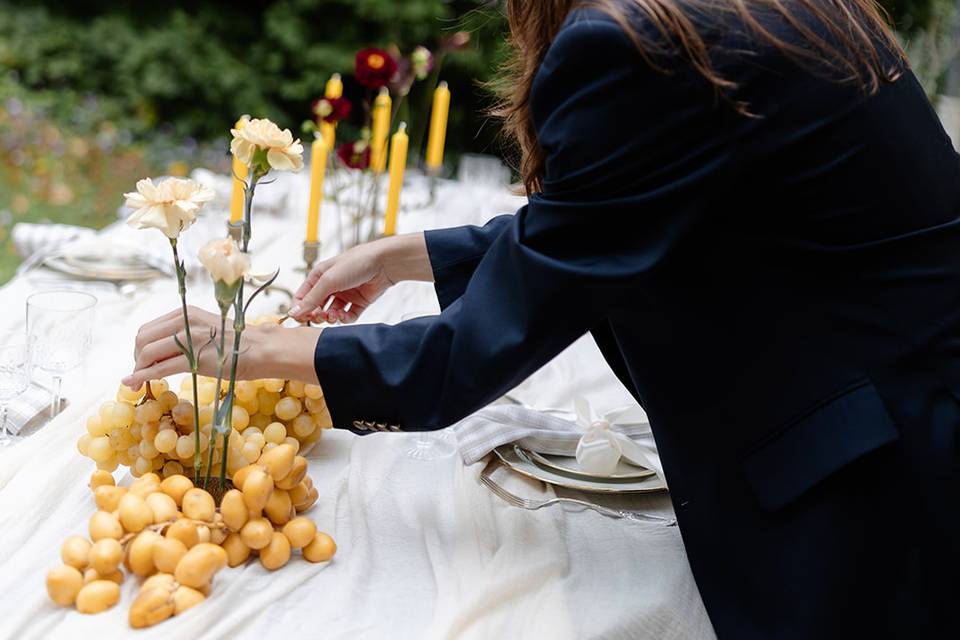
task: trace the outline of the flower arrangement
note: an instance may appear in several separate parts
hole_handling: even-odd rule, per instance
[[[249,251],[255,186],[273,171],[299,171],[303,166],[301,143],[269,120],[244,118],[232,132],[231,152],[246,169],[243,219],[238,225],[239,242],[231,237],[212,239],[199,251],[199,260],[211,278],[220,315],[220,327],[201,345],[191,331],[187,308],[186,270],[178,251],[178,241],[214,193],[191,179],[139,180],[136,191],[126,194],[127,204],[134,209],[127,223],[139,229],[158,229],[170,241],[182,307],[185,340],[173,339],[189,363],[190,377],[181,387],[194,401],[181,400],[163,380],[153,380],[134,390],[121,385],[115,402],[107,402],[87,422],[87,431],[78,442],[78,450],[98,463],[90,482],[97,508],[88,525],[89,538],[77,535],[67,537],[60,552],[63,564],[47,574],[47,593],[55,603],[92,615],[117,605],[126,572],[145,579],[129,611],[129,624],[136,629],[151,626],[196,606],[210,594],[212,578],[223,568],[244,565],[254,552],[265,569],[276,570],[287,564],[296,548],[308,562],[326,562],[336,553],[336,543],[309,518],[297,515],[313,506],[319,495],[308,474],[301,447],[317,441],[322,425],[316,420],[325,408],[321,387],[290,380],[237,381],[237,369],[249,303],[277,277],[275,272],[248,297],[247,280],[253,280]],[[215,381],[198,376],[199,353],[211,343],[217,352]],[[135,479],[129,487],[116,486],[111,473],[121,461],[129,465]],[[233,346],[228,349],[226,327],[232,314]],[[192,478],[183,473],[192,462]]]
[[[465,48],[470,39],[467,32],[443,39],[437,56],[424,46],[418,46],[405,56],[395,47],[384,49],[373,47],[361,49],[355,56],[353,75],[363,95],[360,106],[362,118],[358,136],[335,144],[335,127],[356,112],[353,104],[343,96],[339,75],[327,88],[326,95],[314,101],[311,108],[313,120],[304,123],[304,132],[321,136],[327,141],[333,200],[338,209],[341,248],[362,242],[366,231],[367,240],[374,238],[380,230],[378,205],[383,175],[386,171],[390,133],[396,130],[406,131],[395,124],[414,85],[432,78],[436,89],[439,82],[439,71],[446,54]]]
[[[244,281],[250,269],[249,249],[253,200],[257,184],[272,171],[300,171],[303,167],[303,147],[288,129],[281,129],[269,119],[251,119],[245,115],[232,130],[231,152],[247,169],[244,190],[244,215],[240,228],[240,247],[231,237],[209,241],[200,251],[200,261],[214,281],[216,298],[221,316],[221,330],[217,336],[209,336],[218,352],[216,386],[220,389],[228,355],[231,356],[227,394],[221,401],[220,392],[215,395],[213,407],[213,433],[223,439],[230,433],[241,337],[245,327],[245,313],[253,299],[276,279],[276,273],[246,300]],[[135,209],[127,223],[138,229],[158,229],[169,239],[173,254],[183,315],[185,342],[174,336],[175,342],[189,363],[193,398],[194,425],[200,425],[198,388],[198,355],[187,312],[186,270],[178,251],[178,239],[194,222],[203,205],[214,198],[213,191],[190,179],[168,178],[156,184],[148,178],[138,182],[137,191],[125,194],[127,206]],[[211,488],[214,447],[210,447],[206,475],[201,477],[202,460],[201,456],[200,429],[194,429],[194,483],[206,489]],[[225,349],[226,325],[231,308],[233,312],[234,345],[229,355]],[[220,465],[218,490],[225,491],[228,462],[225,458]],[[224,458],[230,454],[224,440],[222,447]]]

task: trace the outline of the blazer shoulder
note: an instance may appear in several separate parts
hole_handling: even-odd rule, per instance
[[[565,20],[557,34],[546,55],[545,64],[570,56],[589,63],[596,61],[603,54],[615,51],[621,55],[629,48],[633,54],[639,57],[639,51],[633,41],[620,23],[607,13],[595,8],[583,8],[572,11]]]

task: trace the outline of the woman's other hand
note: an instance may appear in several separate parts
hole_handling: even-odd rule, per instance
[[[313,355],[320,329],[305,327],[289,329],[273,324],[252,325],[248,323],[242,333],[237,375],[238,379],[280,378],[301,380],[310,383],[316,383],[317,379],[313,363]],[[135,346],[135,365],[133,373],[122,381],[130,388],[139,388],[143,382],[189,371],[189,364],[176,343],[174,336],[183,344],[187,344],[181,309],[177,309],[142,326],[137,335]],[[195,307],[187,307],[194,350],[198,357],[198,374],[210,377],[216,377],[217,355],[212,340],[219,339],[220,316]],[[228,319],[225,340],[228,359],[223,376],[228,377],[234,339],[232,321]]]
[[[296,293],[290,315],[299,321],[336,322],[351,323],[357,320],[361,313],[391,286],[403,280],[433,281],[433,276],[423,233],[386,238],[355,247],[338,256],[322,262],[315,266]]]

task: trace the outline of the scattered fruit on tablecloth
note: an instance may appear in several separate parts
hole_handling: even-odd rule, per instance
[[[48,596],[59,606],[75,606],[80,613],[96,614],[117,605],[125,572],[145,579],[129,612],[129,624],[136,629],[153,625],[199,604],[210,594],[213,576],[226,566],[237,567],[255,555],[269,571],[285,566],[297,548],[309,563],[330,561],[337,548],[331,536],[318,531],[312,519],[298,515],[313,506],[319,495],[307,473],[307,460],[297,453],[301,441],[287,442],[277,426],[266,425],[270,438],[238,435],[244,442],[237,456],[243,463],[230,473],[234,488],[224,492],[218,509],[212,494],[195,486],[188,476],[170,472],[164,479],[150,470],[139,475],[136,467],[130,471],[139,477],[128,487],[116,486],[112,474],[103,468],[94,472],[89,482],[98,510],[91,516],[88,526],[89,539],[75,534],[65,539],[60,553],[63,564],[47,573]],[[123,397],[98,418],[106,421],[123,436],[123,429],[156,422],[130,418]],[[148,409],[151,413],[141,418],[154,418],[166,405],[171,411],[177,406],[163,399],[167,389],[158,388],[159,404]],[[278,413],[292,419],[304,414],[290,405]],[[242,449],[259,451],[252,462]],[[268,381],[276,395],[285,386]],[[166,461],[161,468],[169,470],[180,461]],[[161,456],[138,455],[138,460],[153,460]],[[307,439],[321,430],[308,431]]]

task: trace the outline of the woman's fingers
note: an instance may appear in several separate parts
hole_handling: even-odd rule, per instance
[[[319,277],[311,288],[297,301],[295,301],[294,306],[289,312],[291,316],[298,320],[303,320],[308,318],[313,312],[324,307],[329,298],[338,291],[340,287],[336,281],[332,271],[325,271]]]
[[[137,334],[135,342],[135,352],[139,352],[144,347],[148,344],[155,341],[160,338],[171,335],[177,330],[177,326],[182,327],[182,311],[177,309],[155,319],[141,326]]]
[[[177,338],[183,343],[185,336],[181,331],[180,333],[169,336],[148,344],[139,350],[135,358],[135,369],[143,369],[157,362],[165,360],[181,352],[176,343]]]
[[[346,315],[346,308],[349,303],[341,295],[336,296],[326,310],[327,322],[332,324],[343,321],[343,319]]]
[[[346,324],[350,324],[356,322],[356,321],[366,308],[366,307],[355,302],[354,302],[345,313],[344,318],[340,321]]]
[[[336,258],[334,258],[320,263],[311,269],[306,278],[294,295],[294,301],[298,302],[302,300],[316,284],[320,278],[330,267]]]
[[[144,368],[138,368],[129,376],[122,380],[123,384],[132,389],[139,389],[145,382],[162,378],[179,373],[185,373],[189,371],[189,365],[186,358],[180,354],[167,359],[153,364]]]

